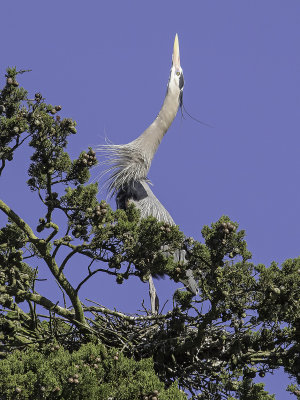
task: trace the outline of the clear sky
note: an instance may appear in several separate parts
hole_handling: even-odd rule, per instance
[[[300,69],[300,2],[296,0],[281,1],[277,0],[150,1],[44,1],[20,0],[1,3],[0,36],[1,40],[0,63],[1,85],[6,66],[15,66],[19,69],[33,69],[18,80],[29,90],[31,97],[39,90],[49,103],[63,105],[62,115],[74,118],[78,124],[78,134],[70,139],[69,150],[73,158],[89,146],[103,143],[106,135],[113,143],[126,143],[134,139],[152,122],[159,110],[165,94],[175,33],[179,35],[181,59],[185,79],[184,104],[190,114],[214,127],[210,128],[178,115],[164,139],[154,159],[149,176],[154,184],[153,190],[185,234],[201,241],[201,228],[226,214],[246,230],[248,245],[255,263],[281,262],[299,255],[300,229],[299,213],[300,203],[299,177]],[[30,150],[23,148],[7,168],[0,184],[0,196],[28,222],[36,226],[41,210],[36,194],[32,194],[24,183],[27,178]],[[142,298],[148,299],[147,286],[137,281],[125,283],[121,288],[105,278],[99,277],[86,289],[85,295],[111,307],[133,311],[139,308]],[[282,374],[268,381],[268,390],[277,393],[279,400],[286,399]],[[157,282],[162,303],[171,293],[169,280]],[[81,262],[70,270],[71,279],[77,280]],[[53,289],[47,284],[44,293]],[[46,273],[40,264],[41,275]],[[0,214],[0,224],[5,221]]]

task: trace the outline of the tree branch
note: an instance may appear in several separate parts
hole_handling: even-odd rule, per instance
[[[32,301],[42,306],[50,311],[53,311],[59,315],[62,316],[75,323],[75,315],[74,311],[71,311],[65,308],[59,306],[47,298],[36,293],[32,293],[27,291],[18,289],[14,287],[4,285],[0,285],[0,293],[6,293],[11,295],[20,297],[28,301]]]
[[[92,306],[88,307],[84,305],[84,310],[86,311],[90,311],[99,312],[105,314],[113,315],[128,321],[143,321],[158,320],[162,320],[170,318],[174,313],[173,311],[169,311],[164,315],[160,315],[156,314],[154,315],[140,316],[142,315],[136,316],[130,316],[114,310],[111,310],[105,307],[99,305],[98,307]],[[89,299],[85,299],[88,301],[94,303],[98,305],[98,303]]]
[[[50,242],[51,239],[57,234],[59,229],[58,225],[52,222],[50,222],[45,225],[46,228],[51,228],[49,227],[53,228],[53,232],[47,237],[46,242]]]
[[[78,292],[83,284],[87,282],[90,278],[98,272],[104,272],[110,275],[117,276],[118,274],[118,273],[104,269],[100,268],[97,269],[91,272],[89,272],[89,275],[88,275],[80,282],[75,290],[78,294]]]
[[[48,266],[50,270],[65,291],[69,297],[74,308],[75,312],[75,318],[77,322],[80,322],[81,326],[86,324],[84,313],[78,295],[65,276],[60,270],[55,260],[52,256],[49,248],[45,240],[39,238],[34,234],[32,230],[27,223],[23,220],[7,205],[0,199],[0,209],[27,235],[28,239],[36,248]]]

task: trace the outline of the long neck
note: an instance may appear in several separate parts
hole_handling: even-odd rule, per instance
[[[132,181],[137,181],[146,179],[154,155],[163,137],[169,128],[177,113],[179,105],[180,90],[169,86],[163,105],[158,115],[154,121],[137,139],[125,145],[117,145],[109,144],[101,145],[97,148],[98,152],[102,153],[106,158],[107,169],[102,174],[109,173],[107,181],[108,185],[108,191],[113,195],[115,194],[127,184]]]
[[[148,169],[162,139],[166,133],[173,121],[177,113],[179,105],[179,90],[168,88],[168,90],[161,109],[158,115],[152,124],[135,140],[131,143],[137,146],[142,153],[144,157],[149,165]]]

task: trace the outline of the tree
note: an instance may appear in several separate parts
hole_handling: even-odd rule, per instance
[[[0,94],[0,174],[4,173],[7,163],[12,161],[17,150],[27,142],[33,151],[27,183],[32,192],[37,193],[45,211],[36,227],[32,227],[0,199],[0,210],[7,216],[7,224],[0,229],[0,344],[2,377],[9,373],[12,381],[2,380],[3,399],[36,397],[45,398],[42,386],[50,397],[77,398],[113,398],[176,399],[186,398],[177,385],[195,399],[274,399],[254,379],[282,366],[295,381],[288,389],[299,397],[300,355],[300,258],[288,260],[280,267],[275,262],[268,267],[253,264],[244,238],[246,233],[226,216],[202,229],[203,243],[185,237],[178,227],[169,226],[152,218],[140,220],[138,210],[132,206],[126,212],[122,210],[113,211],[106,202],[97,200],[98,184],[88,184],[90,168],[98,162],[93,148],[82,152],[72,161],[66,150],[68,137],[76,132],[76,122],[69,118],[59,118],[61,107],[47,104],[39,92],[30,100],[26,91],[18,86],[17,77],[24,72],[9,67],[6,76],[6,83]],[[174,307],[166,313],[153,314],[144,307],[145,312],[130,315],[123,311],[111,310],[95,302],[91,305],[84,304],[80,296],[80,289],[96,274],[110,274],[120,284],[135,276],[145,281],[150,272],[154,276],[167,275],[176,282],[183,276],[185,268],[192,268],[199,283],[199,293],[195,298],[187,291],[174,291]],[[63,293],[65,301],[62,306],[56,299],[47,298],[35,290],[39,272],[35,266],[37,258],[46,265]],[[76,262],[77,254],[87,259],[86,276],[76,286],[72,285],[65,271],[66,266]],[[186,248],[189,263],[183,266],[175,263],[171,254],[178,248]],[[135,389],[125,389],[128,377],[136,383]],[[61,211],[66,223],[57,223],[56,211]],[[162,245],[167,245],[171,255],[167,258],[160,250]],[[86,370],[94,377],[89,387]],[[38,372],[42,364],[44,373],[43,378]],[[116,379],[117,367],[123,371]],[[40,381],[50,382],[47,388]]]

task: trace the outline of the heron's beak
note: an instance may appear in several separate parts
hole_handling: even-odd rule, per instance
[[[179,72],[180,68],[180,59],[179,44],[178,37],[177,32],[175,38],[174,43],[172,59],[173,66],[175,67],[176,71],[178,70]]]

